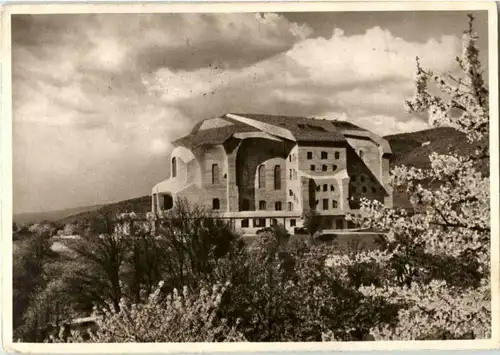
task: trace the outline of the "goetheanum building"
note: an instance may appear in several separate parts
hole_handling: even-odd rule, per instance
[[[173,143],[174,147],[169,160],[170,168],[170,177],[154,186],[152,193],[152,212],[171,209],[177,196],[183,198],[192,204],[201,204],[216,211],[222,217],[231,219],[237,229],[241,229],[244,234],[254,234],[258,229],[280,223],[291,231],[301,226],[303,213],[308,209],[316,210],[323,218],[324,227],[330,229],[345,229],[349,227],[345,219],[346,212],[355,212],[362,197],[377,200],[392,208],[392,191],[389,185],[389,163],[392,153],[388,142],[376,134],[345,121],[336,121],[299,117],[228,113],[222,116],[204,120],[195,125],[191,133]]]

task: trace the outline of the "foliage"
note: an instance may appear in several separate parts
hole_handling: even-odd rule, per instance
[[[312,236],[321,229],[322,222],[322,218],[321,217],[317,211],[313,209],[309,209],[304,212],[303,218],[304,222],[304,227],[308,232],[311,236]]]
[[[371,258],[372,267],[378,265],[378,270],[385,270],[384,277],[369,285],[361,285],[360,291],[367,296],[378,296],[402,306],[398,312],[398,324],[375,327],[371,331],[375,339],[457,339],[489,337],[491,324],[489,259],[490,233],[489,179],[477,170],[478,162],[488,158],[489,111],[488,104],[488,91],[484,83],[476,45],[477,37],[473,31],[473,17],[469,16],[469,28],[465,31],[462,58],[456,58],[463,73],[463,78],[438,75],[423,70],[417,59],[416,96],[405,103],[409,112],[428,112],[431,123],[437,126],[444,125],[451,126],[464,133],[469,141],[477,148],[468,157],[452,153],[430,155],[430,168],[398,167],[392,171],[392,184],[408,194],[413,207],[413,213],[398,209],[385,209],[379,202],[366,200],[362,202],[362,216],[350,218],[366,227],[388,232],[382,252],[370,252],[366,255],[335,261],[351,268]],[[439,97],[431,93],[430,81],[444,94]],[[425,182],[433,188],[424,187]]]
[[[151,293],[146,302],[137,304],[123,298],[119,304],[118,311],[112,308],[96,309],[94,313],[97,328],[96,332],[90,332],[90,342],[102,343],[111,342],[203,342],[226,341],[244,341],[243,337],[236,331],[234,327],[230,327],[224,319],[216,316],[224,293],[229,285],[215,284],[212,289],[202,288],[197,292],[190,292],[186,286],[180,294],[176,288],[165,297],[161,290],[163,282]],[[68,339],[52,337],[51,341],[61,341],[78,342],[85,341],[80,332],[74,332]]]
[[[23,338],[27,336],[33,336],[36,332],[36,324],[28,320],[30,309],[33,304],[33,297],[46,283],[46,265],[55,258],[55,254],[51,250],[48,240],[50,233],[54,230],[50,225],[38,224],[30,227],[30,235],[20,243],[13,262],[13,322],[14,336],[17,338]]]

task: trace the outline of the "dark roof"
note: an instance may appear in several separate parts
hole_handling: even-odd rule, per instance
[[[360,127],[349,122],[345,121],[333,120],[334,121],[330,121],[335,127],[341,130],[357,130],[366,131],[366,129]]]
[[[337,127],[331,123],[333,121],[315,119],[311,118],[295,116],[283,116],[277,115],[257,114],[233,113],[236,115],[252,119],[284,128],[290,131],[297,141],[313,141],[330,142],[347,141]]]
[[[207,129],[199,131],[200,127],[205,120],[198,123],[192,129],[191,133],[173,142],[173,146],[184,146],[190,149],[203,145],[211,145],[222,144],[234,134],[242,132],[252,132],[259,131],[258,129],[240,122],[224,117],[223,119],[232,123],[232,125],[230,125],[214,128]]]
[[[295,116],[289,116],[258,114],[234,113],[234,115],[244,117],[286,129],[291,132],[297,141],[306,142],[347,142],[341,130],[350,129],[363,130],[363,129],[348,122],[342,121],[334,121]],[[261,130],[231,118],[226,115],[221,117],[222,119],[232,123],[231,125],[207,129],[200,131],[199,129],[205,120],[198,122],[193,128],[191,133],[173,142],[174,147],[181,145],[191,149],[203,145],[209,145],[222,144],[234,134],[244,132],[257,132]]]

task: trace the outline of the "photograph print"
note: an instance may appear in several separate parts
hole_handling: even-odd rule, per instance
[[[488,340],[492,338],[492,261],[491,244],[490,201],[492,181],[490,175],[490,121],[498,112],[490,112],[491,70],[497,71],[490,22],[495,8],[465,10],[430,10],[336,11],[195,12],[122,13],[14,13],[10,15],[12,64],[12,295],[12,343],[370,342],[400,340]]]

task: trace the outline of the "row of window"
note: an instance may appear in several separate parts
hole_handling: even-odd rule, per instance
[[[329,199],[322,199],[322,204],[323,210],[328,210],[329,208]],[[338,201],[336,200],[332,200],[332,209],[334,209],[338,208]],[[317,199],[315,202],[317,206],[319,202],[319,201]]]
[[[259,202],[259,210],[265,210],[267,209],[267,205],[266,201],[262,200],[260,201]],[[282,202],[280,201],[276,201],[275,204],[275,210],[277,211],[281,211],[282,209]],[[293,211],[293,204],[292,202],[288,202],[288,211]]]
[[[248,199],[243,199],[241,205],[241,210],[244,211],[248,211],[250,208],[250,204]],[[267,205],[266,201],[262,200],[260,201],[259,202],[259,210],[265,210],[267,209]],[[280,201],[276,201],[275,204],[275,210],[277,211],[281,211],[282,209],[282,202]],[[287,207],[288,207],[288,211],[293,211],[294,205],[293,207],[293,202],[288,202]],[[217,199],[213,199],[217,201],[219,200]]]
[[[324,172],[328,171],[328,166],[324,164],[323,166],[322,164],[322,169],[320,169]],[[311,171],[316,171],[316,166],[313,164],[311,165],[310,166]],[[333,164],[332,167],[332,171],[336,171],[337,167],[338,169],[337,165]]]
[[[355,186],[350,186],[350,188],[349,189],[351,194],[357,192],[357,190]],[[366,193],[368,190],[366,186],[362,186],[361,191],[364,193]],[[371,190],[372,193],[376,193],[377,191],[378,190],[374,187],[372,187]]]
[[[356,182],[357,180],[357,176],[355,175],[353,175],[350,177],[352,182]],[[359,179],[361,182],[365,182],[366,180],[365,176],[363,175],[361,175]],[[371,182],[375,182],[375,178],[372,176],[371,175],[370,180]]]
[[[253,221],[253,227],[255,228],[259,228],[266,227],[266,219],[264,218],[254,218]],[[249,228],[250,222],[249,224],[249,219],[243,219],[241,222],[241,228]],[[294,219],[290,219],[290,226],[295,228],[296,224],[296,220]],[[272,225],[276,225],[278,224],[278,220],[274,218],[273,218],[271,223]]]
[[[321,154],[321,159],[324,160],[328,159],[328,153],[324,151],[322,151]],[[309,160],[313,159],[313,152],[307,152],[307,159]],[[336,152],[335,151],[334,156],[336,160],[340,159],[340,152]]]
[[[328,191],[328,184],[323,184],[323,190],[324,192]],[[334,185],[330,185],[330,191],[335,191],[335,189]],[[316,187],[316,191],[320,191],[321,189],[321,185],[319,185]]]

